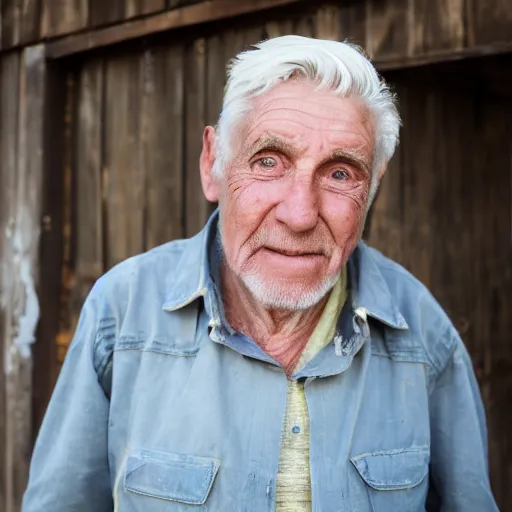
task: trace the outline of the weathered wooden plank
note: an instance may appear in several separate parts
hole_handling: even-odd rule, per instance
[[[2,145],[2,152],[7,151],[6,158],[11,168],[6,168],[6,173],[16,172],[16,180],[10,182],[12,188],[4,192],[13,196],[8,200],[7,225],[1,236],[4,237],[2,256],[2,281],[0,307],[3,313],[3,330],[0,334],[0,340],[4,357],[2,369],[4,401],[4,425],[1,442],[4,446],[4,503],[2,509],[8,512],[20,511],[22,495],[27,482],[31,445],[31,411],[32,407],[31,380],[32,361],[31,350],[39,315],[39,305],[36,292],[38,268],[43,141],[43,113],[45,78],[45,62],[43,48],[38,46],[28,48],[22,52],[19,70],[19,95],[12,91],[2,91],[2,110],[9,116],[14,115],[14,109],[3,102],[7,99],[18,100],[17,123],[12,117],[3,119],[2,126],[9,121],[9,128],[16,132],[16,157]],[[16,61],[6,61],[6,78],[2,77],[2,85],[16,86],[18,77],[14,76],[17,66]]]
[[[264,28],[259,25],[251,25],[253,26],[246,27],[242,30],[242,34],[244,47],[245,50],[249,50],[256,44],[260,42],[264,39]]]
[[[245,43],[243,31],[240,29],[230,29],[223,34],[224,44],[224,56],[227,63],[228,63],[239,53],[245,49]]]
[[[340,40],[340,35],[341,21],[340,16],[341,12],[338,5],[330,4],[326,4],[317,9],[315,14],[313,23],[314,25],[314,33],[316,38],[331,40]]]
[[[42,421],[58,375],[57,341],[62,322],[67,318],[69,295],[63,285],[64,278],[68,278],[68,262],[63,266],[64,246],[68,257],[70,241],[70,206],[73,200],[70,196],[70,183],[72,151],[71,144],[71,131],[74,94],[74,83],[71,73],[55,63],[48,63],[46,69],[46,86],[44,136],[44,165],[42,185],[42,228],[40,240],[39,261],[40,268],[38,294],[41,306],[41,312],[36,343],[33,347],[33,436],[34,440]]]
[[[286,19],[271,20],[265,24],[265,30],[269,38],[281,37],[279,36],[294,34],[294,21],[290,18],[284,18]]]
[[[19,53],[12,53],[0,56],[0,199],[0,461],[0,509],[12,511],[13,493],[13,459],[12,448],[9,443],[10,427],[7,411],[11,405],[6,392],[8,379],[13,378],[6,371],[11,340],[6,337],[11,335],[11,325],[13,304],[12,297],[15,284],[11,266],[14,256],[12,237],[15,220],[17,177],[17,149],[19,86]]]
[[[103,142],[105,150],[104,171],[107,219],[106,242],[106,260],[108,268],[133,255],[144,250],[144,215],[145,199],[144,170],[141,164],[139,134],[141,78],[141,55],[135,55],[117,56],[107,61],[106,78],[105,138]]]
[[[340,13],[339,17],[341,25],[340,30],[340,40],[347,40],[352,43],[362,46],[366,46],[366,7],[365,2],[357,1],[353,1],[349,2],[344,2],[339,5]]]
[[[447,50],[455,51],[463,48],[465,35],[465,0],[410,0],[409,9],[409,55],[422,54],[434,51]]]
[[[1,8],[0,15],[0,23],[1,27],[0,32],[1,37],[0,48],[5,49],[18,45],[20,41],[19,21],[20,15],[20,9],[19,0],[2,0],[0,7]]]
[[[0,4],[0,30],[1,42],[0,47],[5,49],[19,45],[37,42],[40,37],[40,4],[41,0],[3,0]]]
[[[75,205],[74,241],[75,253],[71,314],[76,320],[83,302],[95,281],[101,276],[104,271],[102,173],[102,137],[104,74],[104,64],[102,59],[95,59],[87,62],[81,70],[78,79],[77,117],[75,131],[76,168],[74,169],[75,179]],[[70,328],[74,328],[73,323]]]
[[[402,57],[409,53],[409,29],[410,25],[409,14],[409,0],[367,0],[367,7],[366,14],[367,18],[366,41],[365,48],[372,59],[381,60],[386,60],[391,58]]]
[[[470,46],[489,45],[497,43],[510,43],[512,40],[512,8],[510,0],[467,0],[466,7],[468,30],[468,41]]]
[[[225,54],[225,39],[217,34],[206,39],[206,115],[205,120],[206,124],[216,126],[222,107],[223,95],[226,79],[227,56]]]
[[[184,207],[183,186],[183,165],[184,161],[183,148],[184,135],[183,131],[184,97],[185,84],[184,79],[184,49],[182,45],[174,45],[164,50],[148,51],[144,54],[143,92],[141,114],[141,140],[142,164],[147,176],[147,219],[145,227],[145,245],[148,249],[183,236],[184,221],[183,216]]]
[[[25,44],[38,42],[40,39],[40,18],[41,0],[23,0],[20,5],[20,16],[19,21],[20,25],[19,29],[20,37],[20,43]]]
[[[312,16],[308,14],[309,15],[302,15],[301,17],[293,21],[293,33],[305,37],[314,37],[314,33],[313,26],[314,22]]]
[[[53,37],[71,33],[87,28],[89,4],[88,0],[42,0],[41,27],[41,33],[42,37]]]
[[[473,122],[475,132],[473,145],[466,144],[464,154],[471,148],[465,162],[464,179],[466,186],[462,192],[465,208],[463,214],[468,217],[472,228],[468,233],[471,250],[471,271],[473,288],[468,294],[473,307],[469,312],[468,321],[471,338],[471,350],[476,362],[488,419],[490,466],[493,489],[501,510],[509,510],[512,505],[512,490],[510,484],[512,476],[512,447],[508,441],[512,412],[508,406],[512,389],[512,350],[510,342],[512,298],[512,206],[512,189],[504,183],[512,183],[512,152],[510,142],[512,130],[512,98],[510,94],[495,96],[485,89],[480,91],[474,103]]]
[[[410,56],[399,56],[392,58],[378,58],[373,60],[374,65],[381,71],[385,71],[431,65],[446,62],[459,61],[481,57],[505,54],[512,52],[512,42],[508,43],[496,43],[472,47],[456,51],[450,50],[438,51],[425,54]]]
[[[151,14],[156,13],[162,11],[166,8],[166,0],[126,0],[125,11],[125,19],[126,19],[138,16]]]
[[[219,20],[300,2],[304,0],[240,0],[236,2],[229,0],[211,0],[211,1],[188,6],[149,16],[114,26],[91,31],[86,33],[68,36],[56,41],[48,43],[47,54],[51,59],[86,51],[94,48],[98,48],[164,31]],[[98,13],[93,15],[96,3],[91,4],[91,22],[94,27],[103,22],[104,18],[116,18],[119,7],[116,1],[106,3],[101,1],[98,5]],[[109,10],[105,15],[103,9]]]
[[[196,4],[201,2],[205,0],[168,0],[168,4],[170,9],[174,9],[180,7]]]
[[[90,27],[97,27],[122,21],[125,19],[125,4],[126,0],[110,0],[106,2],[102,0],[89,0],[89,11]],[[109,29],[111,30],[118,27],[113,27]]]
[[[199,159],[202,147],[202,134],[205,126],[206,106],[206,73],[205,40],[201,38],[195,41],[186,48],[185,73],[185,81],[187,85],[185,91],[185,189],[186,204],[185,225],[185,236],[189,237],[195,234],[202,228],[210,213],[211,207],[204,197],[202,192],[199,169]]]

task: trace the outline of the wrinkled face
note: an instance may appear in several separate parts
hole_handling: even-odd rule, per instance
[[[374,140],[370,114],[356,99],[339,99],[327,91],[316,91],[310,82],[288,81],[273,88],[256,99],[253,111],[233,140],[235,156],[224,170],[223,176],[214,184],[210,199],[219,199],[221,218],[221,235],[227,266],[266,307],[292,310],[308,308],[320,301],[336,282],[342,268],[358,241],[364,221],[370,185]]]

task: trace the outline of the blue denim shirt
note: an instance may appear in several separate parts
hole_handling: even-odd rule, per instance
[[[253,512],[273,511],[287,384],[284,370],[251,340],[233,331],[222,320],[222,308],[210,275],[209,253],[218,221],[215,213],[203,231],[192,239],[175,241],[121,263],[98,281],[88,297],[35,446],[28,487],[23,502],[23,512],[175,512],[182,511]],[[484,412],[470,359],[453,325],[425,287],[401,267],[361,242],[349,260],[349,299],[342,313],[334,340],[292,379],[304,379],[310,422],[310,459],[313,512],[417,512],[421,511],[482,512],[497,510],[489,485]]]

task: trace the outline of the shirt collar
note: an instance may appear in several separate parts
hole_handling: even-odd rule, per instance
[[[350,294],[354,311],[360,308],[365,310],[367,315],[395,329],[408,329],[408,326],[394,299],[384,278],[373,256],[373,250],[368,247],[362,240],[357,246],[350,258],[348,263]]]
[[[209,249],[215,241],[216,230],[219,214],[216,208],[203,229],[194,237],[176,242],[177,248],[182,250],[178,265],[174,269],[170,269],[163,309],[170,311],[177,310],[206,295],[211,284],[210,278]],[[409,329],[406,322],[390,292],[389,288],[372,255],[372,251],[364,242],[360,242],[348,262],[349,286],[353,309],[365,308],[367,315],[395,329]]]

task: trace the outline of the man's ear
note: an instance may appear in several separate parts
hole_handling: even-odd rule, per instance
[[[200,159],[200,173],[203,192],[207,200],[211,202],[218,202],[219,198],[219,186],[218,181],[212,174],[216,157],[215,143],[216,139],[215,129],[211,126],[207,126],[204,130],[203,135],[203,144]]]

